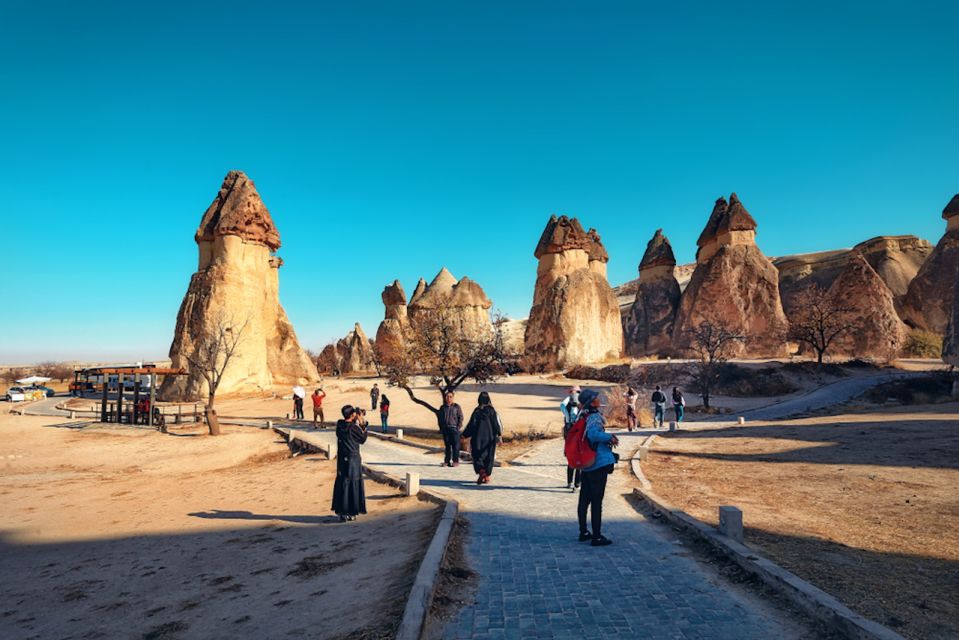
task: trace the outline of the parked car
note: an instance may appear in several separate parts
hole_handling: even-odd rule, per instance
[[[25,389],[28,391],[39,391],[43,393],[47,397],[52,397],[55,395],[55,391],[53,389],[40,385],[33,385]]]
[[[21,387],[11,387],[6,391],[5,399],[10,402],[22,402],[25,400],[26,396],[24,389]]]

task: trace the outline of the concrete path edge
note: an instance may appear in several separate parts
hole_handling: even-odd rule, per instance
[[[643,473],[638,454],[631,458],[631,469],[642,486],[633,490],[634,495],[644,500],[673,524],[695,534],[725,556],[819,620],[848,637],[857,640],[904,640],[903,636],[884,626],[852,611],[833,596],[805,581],[743,544],[723,535],[716,529],[677,508],[654,492],[648,479]],[[643,442],[643,447],[651,447],[655,434]]]

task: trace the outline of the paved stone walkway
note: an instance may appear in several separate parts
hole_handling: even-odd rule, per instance
[[[782,614],[726,582],[698,562],[660,526],[646,521],[626,501],[629,479],[622,467],[610,479],[604,507],[604,534],[614,540],[614,545],[598,549],[577,541],[576,495],[565,489],[565,466],[558,441],[544,441],[522,459],[523,465],[495,469],[491,485],[477,486],[471,465],[464,463],[455,469],[440,467],[440,456],[388,442],[370,439],[361,449],[365,464],[400,476],[409,471],[420,473],[422,487],[458,500],[471,525],[468,554],[480,577],[474,605],[465,607],[443,633],[444,638],[629,638],[710,639],[789,638],[801,635]],[[638,447],[640,432],[622,435],[621,451],[627,455]]]

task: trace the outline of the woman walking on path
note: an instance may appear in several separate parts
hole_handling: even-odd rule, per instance
[[[627,386],[627,389],[624,395],[626,402],[627,428],[630,432],[638,426],[636,410],[636,403],[638,398],[638,394],[631,386]]]
[[[496,447],[502,436],[502,425],[499,417],[492,405],[489,394],[484,391],[479,394],[478,405],[474,410],[463,434],[463,438],[469,438],[474,471],[478,474],[477,484],[488,484],[494,465]]]
[[[390,405],[390,402],[387,396],[383,394],[380,400],[380,409],[382,433],[388,433],[388,421]]]
[[[672,398],[675,415],[677,423],[683,421],[685,406],[685,399],[678,387],[674,387],[672,393]]]
[[[356,520],[357,514],[366,514],[364,485],[362,475],[362,464],[359,447],[367,440],[367,424],[359,411],[351,405],[345,405],[342,409],[343,418],[337,422],[336,429],[338,450],[337,455],[337,472],[333,490],[332,509],[340,518],[341,522]]]
[[[590,541],[592,546],[605,546],[613,543],[602,534],[602,506],[608,478],[612,472],[617,458],[611,448],[619,444],[618,437],[605,432],[605,419],[600,412],[600,399],[598,393],[591,389],[584,389],[579,396],[582,410],[587,412],[585,437],[596,453],[596,458],[592,465],[582,470],[582,485],[578,505],[578,516],[580,532],[579,542]],[[592,533],[587,527],[587,513],[589,509],[591,517]]]

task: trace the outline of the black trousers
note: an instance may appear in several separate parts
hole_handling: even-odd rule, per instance
[[[581,470],[577,469],[567,466],[567,484],[574,484],[577,488],[581,483]]]
[[[454,462],[458,463],[460,454],[460,441],[461,433],[459,429],[442,428],[441,431],[444,442],[444,462],[449,463]]]
[[[371,396],[371,410],[376,410],[377,408],[377,397]]]
[[[303,410],[303,399],[298,397],[294,398],[294,418],[301,421],[304,417]]]
[[[587,530],[587,509],[591,512],[592,535],[595,539],[601,535],[602,523],[602,504],[609,475],[612,471],[614,465],[608,465],[596,470],[582,473],[582,484],[579,496],[578,513],[580,532],[584,534]]]

